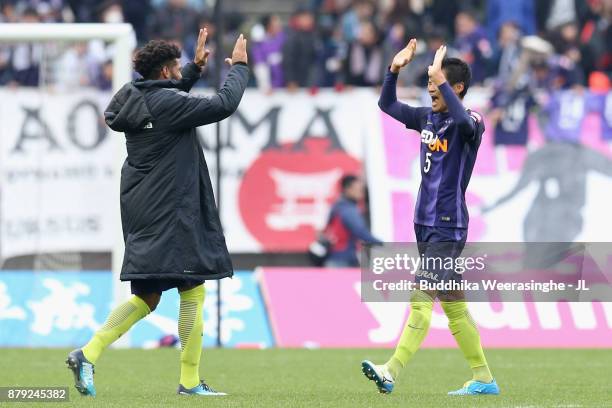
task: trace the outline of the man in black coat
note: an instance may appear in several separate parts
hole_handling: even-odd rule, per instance
[[[181,345],[181,372],[178,393],[190,395],[224,395],[213,390],[199,378],[199,364],[202,347],[204,281],[232,276],[233,270],[220,223],[207,166],[194,128],[228,118],[236,110],[246,87],[249,75],[247,64],[246,41],[240,34],[230,59],[225,59],[231,66],[225,82],[218,93],[210,97],[195,96],[188,93],[198,79],[210,53],[205,47],[207,31],[203,28],[199,34],[194,61],[180,68],[180,50],[170,42],[151,41],[138,51],[134,60],[134,68],[143,78],[126,84],[114,96],[105,112],[105,121],[112,130],[125,133],[128,155],[121,172],[121,211],[125,250],[120,280],[131,281],[132,298],[112,311],[104,325],[85,346],[70,353],[66,362],[75,376],[75,386],[81,394],[95,396],[93,368],[101,352],[138,321],[156,308],[163,291],[177,287],[180,295],[179,334]]]

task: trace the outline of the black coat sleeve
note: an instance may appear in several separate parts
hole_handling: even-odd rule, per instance
[[[246,64],[239,63],[232,66],[221,89],[215,95],[203,97],[189,94],[185,92],[178,92],[172,91],[164,92],[164,99],[161,108],[164,118],[163,123],[170,128],[192,128],[220,121],[230,116],[237,109],[248,82],[249,76],[249,70]]]
[[[191,89],[200,78],[201,77],[202,69],[192,61],[182,67],[181,72],[182,78],[179,82],[179,89],[185,92],[189,92]]]

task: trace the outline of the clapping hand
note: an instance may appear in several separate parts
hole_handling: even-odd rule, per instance
[[[417,39],[411,39],[407,45],[395,55],[391,65],[390,71],[394,73],[398,73],[400,69],[407,65],[413,59],[415,52],[417,43]]]

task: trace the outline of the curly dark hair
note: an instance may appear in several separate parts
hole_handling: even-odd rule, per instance
[[[181,52],[177,46],[167,41],[161,40],[152,40],[138,50],[134,58],[133,63],[134,68],[144,79],[157,79],[160,75],[162,68],[175,62],[175,59],[180,58]]]

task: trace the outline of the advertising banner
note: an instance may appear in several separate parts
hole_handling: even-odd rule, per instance
[[[313,95],[303,90],[292,93],[280,91],[269,95],[254,91],[247,91],[236,113],[222,124],[221,134],[222,146],[222,170],[221,215],[230,251],[243,252],[304,251],[315,237],[316,232],[324,227],[331,205],[338,195],[340,178],[346,173],[361,173],[365,138],[380,138],[380,126],[371,126],[378,121],[375,93],[368,88],[339,93],[327,89]],[[216,168],[214,149],[216,133],[214,125],[199,128],[209,168],[213,173]]]
[[[107,94],[85,91],[68,95],[43,93],[30,89],[9,90],[0,88],[0,98],[5,102],[0,105],[0,258],[44,252],[67,251],[111,251],[114,237],[121,236],[112,211],[119,212],[119,203],[113,197],[118,196],[118,186],[113,177],[118,165],[116,144],[110,139],[115,135],[103,123],[101,113],[108,98]]]
[[[236,114],[221,123],[222,160],[221,165],[221,215],[229,248],[233,252],[303,251],[325,224],[330,206],[339,194],[338,183],[344,173],[361,173],[364,141],[368,137],[380,138],[380,127],[370,126],[378,121],[375,95],[371,89],[338,92],[327,90],[314,94],[303,91],[293,93],[281,92],[265,95],[254,90],[247,91]],[[94,90],[64,94],[28,89],[2,89],[0,96],[5,103],[0,106],[0,253],[3,258],[46,252],[111,251],[120,233],[117,173],[126,151],[111,138],[124,136],[110,131],[103,122],[103,111],[112,95]],[[215,158],[216,124],[199,128],[198,132],[214,185],[217,164]],[[210,91],[195,90],[203,95]]]
[[[74,347],[83,345],[104,322],[112,307],[113,280],[110,271],[64,272],[1,271],[0,276],[0,347]],[[240,271],[231,279],[225,279],[222,284],[222,340],[226,347],[269,347],[274,345],[257,283],[252,272]],[[173,336],[178,339],[178,317],[180,300],[177,290],[165,291],[156,310],[134,326],[127,335],[130,341],[127,346],[157,348],[162,337]],[[217,282],[209,282],[205,284],[206,294],[204,309],[204,346],[215,346],[217,341]]]
[[[379,301],[361,302],[361,274],[359,269],[275,268],[259,268],[262,290],[269,314],[270,323],[277,347],[394,347],[399,339],[409,312],[409,302],[390,302],[381,295]],[[612,303],[592,302],[536,302],[515,301],[511,302],[478,302],[469,304],[470,311],[479,328],[483,344],[487,347],[508,347],[512,348],[535,347],[612,347]],[[430,329],[422,347],[456,347],[455,341],[447,326],[448,320],[437,302],[434,307]]]

